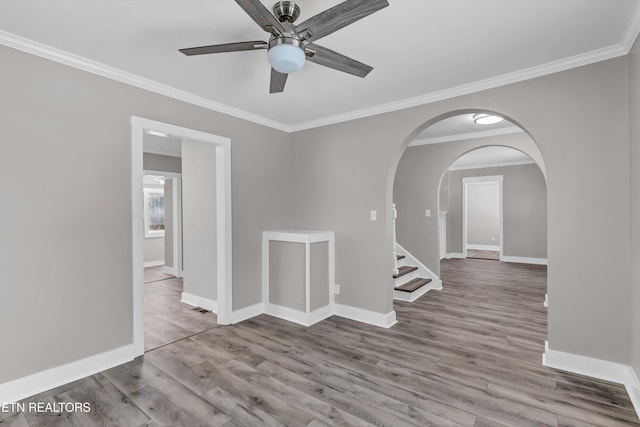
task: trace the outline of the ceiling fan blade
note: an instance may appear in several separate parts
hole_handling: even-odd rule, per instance
[[[235,0],[238,5],[265,31],[276,35],[280,35],[286,31],[283,26],[274,15],[270,13],[268,9],[258,0]]]
[[[271,71],[270,89],[270,93],[279,93],[284,91],[284,89],[288,75],[288,74],[281,73],[272,68]]]
[[[366,77],[373,67],[355,60],[327,48],[314,44],[309,44],[306,48],[307,60],[333,69],[354,75],[362,78]]]
[[[333,7],[310,18],[296,27],[296,33],[309,42],[311,42],[328,35],[389,5],[388,0],[348,0]]]
[[[241,42],[206,46],[189,48],[179,49],[179,51],[188,56],[207,54],[220,53],[227,52],[246,51],[263,49],[267,49],[268,43],[261,41],[249,41],[247,42]]]

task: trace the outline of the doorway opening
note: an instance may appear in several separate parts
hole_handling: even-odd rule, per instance
[[[393,183],[393,200],[396,217],[392,226],[394,269],[394,300],[413,302],[431,290],[442,289],[441,263],[451,259],[476,259],[533,264],[547,264],[546,222],[547,202],[544,162],[535,142],[519,125],[495,113],[483,112],[499,118],[488,126],[475,121],[482,111],[463,111],[434,119],[409,142],[397,166]],[[540,298],[541,306],[545,298],[547,284],[545,279],[545,292]],[[422,289],[404,284],[419,284]]]
[[[503,175],[496,176],[480,176],[463,178],[463,233],[463,251],[465,258],[500,260],[503,252],[503,192],[502,187]]]
[[[229,324],[232,305],[230,139],[149,119],[132,117],[132,174],[131,189],[132,199],[133,285],[133,339],[137,355],[145,352],[145,314],[152,317],[163,309],[153,310],[153,300],[144,296],[158,295],[158,288],[151,289],[147,285],[160,282],[149,281],[145,286],[144,257],[145,237],[158,238],[163,235],[166,244],[168,234],[171,240],[170,245],[166,245],[160,273],[174,283],[165,283],[171,290],[161,290],[177,300],[171,304],[182,304],[178,310],[184,310],[189,305],[197,311],[216,312],[215,324]],[[178,144],[178,170],[171,169],[171,142]],[[162,194],[158,187],[144,190],[144,175],[154,178],[163,188]],[[170,335],[190,326],[181,321],[167,326]],[[154,152],[153,145],[169,151],[169,157]],[[152,166],[146,156],[151,154],[158,156]],[[165,334],[158,342],[172,338]],[[156,318],[155,323],[163,321]]]

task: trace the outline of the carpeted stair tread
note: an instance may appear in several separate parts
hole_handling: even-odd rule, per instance
[[[396,255],[396,259],[399,260],[404,259],[405,257],[405,255]]]
[[[395,279],[401,277],[418,269],[418,267],[412,266],[402,266],[398,268],[399,272],[397,275],[393,275],[394,280]]]
[[[410,281],[406,283],[399,286],[395,287],[395,290],[399,291],[408,292],[412,292],[431,282],[433,279],[421,278],[415,278]]]

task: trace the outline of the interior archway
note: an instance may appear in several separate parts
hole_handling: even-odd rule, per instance
[[[544,161],[535,141],[515,120],[506,117],[500,125],[487,127],[478,126],[470,120],[479,110],[462,110],[442,115],[426,122],[412,133],[410,138],[403,145],[403,154],[398,160],[391,183],[393,202],[401,201],[398,211],[400,216],[398,220],[408,222],[398,230],[399,253],[409,257],[419,268],[417,276],[431,279],[429,289],[440,289],[440,258],[464,258],[467,248],[443,251],[449,255],[443,257],[440,248],[440,227],[442,207],[440,198],[447,175],[452,164],[470,153],[486,147],[499,147],[512,150],[528,160],[518,167],[533,172],[538,171],[537,185],[544,190],[543,203],[536,203],[537,213],[545,218],[541,228],[530,233],[543,249],[529,253],[514,251],[513,237],[509,242],[507,253],[502,254],[503,242],[502,230],[500,238],[500,259],[507,261],[531,262],[545,264],[547,259],[546,248],[546,177]],[[513,169],[517,166],[498,163],[489,168],[492,174],[476,172],[470,175],[490,176],[499,174],[501,167]],[[426,291],[414,297],[404,298],[396,290],[399,280],[394,278],[394,300],[412,301],[423,295]],[[469,173],[455,172],[459,181],[464,174],[468,179]],[[395,251],[395,228],[392,233],[392,247]],[[459,201],[462,183],[456,183]],[[413,169],[411,173],[404,173],[403,168]],[[481,111],[488,114],[499,115],[490,111]],[[394,262],[394,273],[398,273],[397,267]],[[510,186],[514,178],[509,178]],[[407,185],[408,180],[414,184]]]

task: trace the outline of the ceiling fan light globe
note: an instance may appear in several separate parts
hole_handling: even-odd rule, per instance
[[[271,66],[277,71],[284,74],[289,74],[294,73],[300,70],[304,64],[306,59],[304,51],[300,47],[289,44],[279,44],[270,48],[267,53],[268,60]]]

